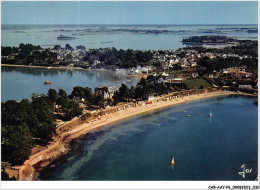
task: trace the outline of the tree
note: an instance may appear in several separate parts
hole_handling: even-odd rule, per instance
[[[14,126],[8,126],[2,127],[2,157],[3,161],[6,161],[12,164],[21,164],[30,156],[32,144],[32,136],[30,132],[28,127],[25,125],[18,125]]]
[[[78,106],[80,105],[76,102],[69,100],[67,105],[64,107],[63,108],[64,116],[64,120],[70,120],[74,117],[82,114],[83,109]]]
[[[136,87],[132,86],[131,87],[128,91],[128,98],[130,99],[134,99],[135,95],[135,88]]]
[[[86,50],[86,47],[81,45],[75,47],[77,48],[75,49]]]
[[[78,97],[86,99],[85,90],[83,87],[79,86],[75,86],[74,88],[73,86],[73,90],[70,96],[71,100],[73,97]]]
[[[57,101],[58,97],[58,95],[55,89],[49,89],[47,94],[48,96],[48,97],[52,103],[55,103]]]
[[[55,44],[54,49],[60,49],[62,47],[60,45],[56,45]]]
[[[1,122],[2,126],[9,125],[15,125],[17,122],[16,117],[16,113],[17,107],[19,103],[13,100],[9,100],[5,102],[2,102],[1,105]]]
[[[99,94],[98,94],[94,97],[93,102],[93,104],[99,106],[100,106],[100,105],[103,100],[102,96]]]
[[[128,99],[129,95],[129,90],[127,86],[128,85],[126,85],[122,83],[121,87],[119,88],[118,95],[120,101],[126,101],[124,100]]]
[[[115,93],[112,98],[113,100],[113,101],[112,105],[116,106],[119,102],[119,99],[117,95]]]
[[[68,44],[66,44],[65,47],[66,49],[73,50],[73,48]]]
[[[88,87],[85,87],[84,89],[85,97],[90,104],[93,100],[93,96],[92,89]]]
[[[41,97],[37,98],[33,98],[32,107],[33,105],[33,112],[36,114],[39,125],[37,126],[35,126],[36,133],[33,135],[38,138],[39,138],[41,144],[45,144],[50,140],[52,139],[52,135],[56,133],[54,121],[55,117],[53,112],[54,110],[51,101],[47,98],[49,97]]]
[[[84,87],[76,86],[73,89],[72,93],[71,94],[70,96],[69,94],[69,98],[72,99],[73,97],[77,97],[84,98],[86,103],[91,103],[93,100],[93,96],[92,89],[88,87],[82,88]]]
[[[60,88],[58,93],[61,98],[66,99],[68,98],[67,94],[64,90]]]
[[[142,86],[141,85],[137,85],[135,88],[135,98],[138,99],[143,99],[144,91]]]

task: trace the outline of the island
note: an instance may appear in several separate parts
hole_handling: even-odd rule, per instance
[[[188,38],[185,38],[181,41],[185,44],[190,44],[195,43],[196,45],[203,44],[238,44],[239,41],[233,38],[232,38],[225,36],[214,36],[208,35],[210,36],[192,36]]]
[[[61,34],[56,38],[59,40],[72,40],[77,39],[75,37],[65,36]]]

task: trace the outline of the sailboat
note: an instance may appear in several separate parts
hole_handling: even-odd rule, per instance
[[[175,163],[174,158],[173,156],[171,163],[173,166]]]
[[[212,111],[210,109],[210,117],[214,116],[212,115]]]

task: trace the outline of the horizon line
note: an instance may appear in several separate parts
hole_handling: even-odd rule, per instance
[[[3,23],[0,25],[150,25],[148,26],[152,25],[156,25],[173,26],[179,26],[184,25],[182,26],[189,25],[258,25],[258,23],[241,24],[240,23],[226,24],[82,24],[84,23],[79,24],[60,23],[55,24],[47,23],[43,24],[29,23],[31,24],[27,23],[7,23],[3,24]]]

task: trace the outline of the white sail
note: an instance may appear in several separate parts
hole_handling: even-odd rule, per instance
[[[212,115],[212,111],[210,109],[210,117],[214,116]]]
[[[172,165],[175,164],[174,158],[173,156],[171,163]]]

